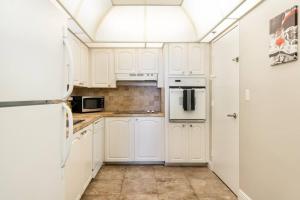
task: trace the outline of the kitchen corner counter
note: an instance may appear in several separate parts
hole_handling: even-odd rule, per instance
[[[162,112],[149,113],[145,112],[97,112],[95,113],[81,113],[83,114],[77,113],[73,113],[73,116],[74,120],[84,120],[84,121],[75,125],[74,126],[74,133],[75,133],[86,127],[90,125],[96,121],[102,118],[107,117],[163,117],[166,115]]]

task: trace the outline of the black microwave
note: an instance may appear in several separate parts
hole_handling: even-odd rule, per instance
[[[72,105],[72,111],[75,113],[80,113],[95,112],[99,112],[104,111],[104,106],[105,98],[102,96],[73,96]]]

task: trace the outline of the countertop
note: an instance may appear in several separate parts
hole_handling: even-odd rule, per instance
[[[165,116],[163,112],[148,113],[146,112],[97,112],[95,113],[85,113],[81,114],[77,113],[73,113],[73,119],[76,120],[84,120],[84,121],[75,125],[74,126],[74,133],[90,125],[96,121],[102,118],[107,117],[163,117]]]

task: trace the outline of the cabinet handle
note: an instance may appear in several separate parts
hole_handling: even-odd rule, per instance
[[[183,124],[182,127],[185,127],[185,124]]]
[[[190,127],[193,127],[193,125],[190,125]]]

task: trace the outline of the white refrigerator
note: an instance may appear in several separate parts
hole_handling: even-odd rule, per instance
[[[64,100],[69,96],[73,89],[72,80],[72,57],[65,33],[66,16],[50,0],[0,0],[0,7],[0,200],[64,200],[64,166],[67,158],[72,137],[66,138],[66,120],[69,120],[70,134],[72,131],[72,115],[69,108],[65,105]]]

